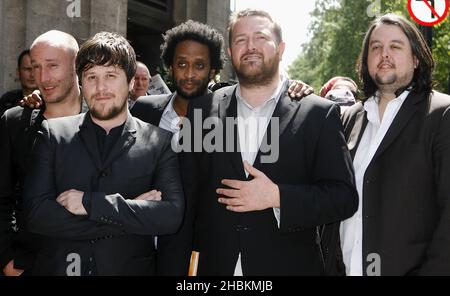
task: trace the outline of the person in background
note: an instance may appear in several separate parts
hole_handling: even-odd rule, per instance
[[[137,66],[136,73],[134,77],[134,84],[133,88],[130,93],[130,96],[128,101],[128,105],[129,109],[131,109],[136,101],[139,97],[148,95],[147,90],[148,92],[149,85],[151,81],[151,76],[148,67],[143,63],[139,61],[136,62]]]
[[[17,75],[20,81],[21,89],[10,91],[4,94],[0,99],[0,116],[8,109],[19,105],[20,100],[24,97],[32,93],[37,87],[35,79],[33,74],[30,55],[30,50],[26,49],[19,54],[18,61]]]
[[[349,107],[356,103],[358,96],[358,87],[356,83],[352,79],[348,77],[338,76],[331,78],[328,82],[324,84],[320,91],[320,96],[332,101],[337,104],[340,108],[340,112],[342,113]]]

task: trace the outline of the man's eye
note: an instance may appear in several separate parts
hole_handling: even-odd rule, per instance
[[[186,67],[186,63],[184,62],[180,62],[177,64],[179,68],[183,68]]]
[[[196,67],[198,69],[204,69],[205,65],[204,67],[204,64],[197,64]]]

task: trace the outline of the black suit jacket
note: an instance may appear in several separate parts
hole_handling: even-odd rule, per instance
[[[51,120],[43,123],[42,133],[33,152],[35,158],[26,181],[24,200],[30,231],[47,236],[41,245],[35,267],[35,274],[65,275],[69,264],[68,254],[78,254],[81,259],[81,274],[116,275],[147,275],[154,274],[154,252],[153,235],[174,233],[180,225],[184,208],[183,193],[179,174],[177,157],[170,147],[171,134],[159,128],[129,116],[126,122],[122,133],[105,162],[101,162],[93,125],[88,114]],[[83,204],[87,203],[88,216],[74,216],[55,201],[59,194],[72,188],[85,192]],[[138,201],[130,200],[152,189],[160,190],[164,198],[160,201]]]
[[[0,271],[10,260],[14,260],[15,268],[22,269],[28,272],[32,269],[34,260],[35,252],[33,245],[36,244],[39,238],[34,234],[29,233],[26,229],[22,209],[22,192],[25,176],[27,172],[31,161],[30,156],[31,148],[36,138],[39,129],[43,120],[43,110],[34,110],[27,108],[19,107],[15,107],[6,111],[0,119]]]
[[[406,99],[378,148],[364,175],[362,213],[363,211],[363,271],[365,275],[371,261],[366,260],[369,254],[376,253],[380,255],[381,263],[381,275],[438,274],[450,275],[450,111],[450,96],[435,92],[430,95],[418,94],[411,92]],[[349,148],[353,158],[367,124],[367,116],[362,104],[358,103],[344,113],[343,121]]]
[[[138,98],[133,106],[130,111],[132,115],[144,121],[152,124],[158,127],[164,110],[170,101],[172,94],[166,95],[157,95],[143,96]]]
[[[273,118],[279,118],[279,159],[272,163],[261,163],[261,157],[264,153],[260,151],[253,165],[263,172],[280,187],[281,221],[279,229],[272,209],[242,213],[227,211],[225,206],[217,202],[216,189],[222,187],[221,180],[226,179],[248,180],[245,175],[240,152],[202,152],[185,153],[185,166],[191,168],[191,173],[184,177],[189,178],[185,183],[193,185],[185,189],[188,200],[197,198],[194,215],[195,223],[195,248],[200,252],[198,270],[198,275],[232,275],[240,251],[243,275],[319,275],[324,273],[316,240],[316,226],[339,221],[351,216],[356,211],[358,203],[351,160],[342,131],[342,125],[336,107],[327,101],[315,95],[310,95],[299,101],[292,101],[284,92],[274,111]],[[214,94],[191,102],[188,117],[194,129],[198,128],[193,118],[195,113],[201,111],[204,118],[215,117],[226,126],[226,118],[237,118],[236,86],[218,90]],[[235,139],[225,139],[237,144],[237,126],[233,126],[234,131],[226,130],[224,134],[233,134]],[[271,121],[265,136],[271,139]],[[203,139],[210,131],[203,130]],[[334,245],[338,242],[335,236]]]

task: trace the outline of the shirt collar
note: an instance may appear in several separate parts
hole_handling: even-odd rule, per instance
[[[250,109],[254,110],[255,109],[260,109],[264,107],[266,105],[273,100],[275,101],[275,104],[277,104],[288,83],[288,79],[282,75],[280,75],[280,77],[279,82],[277,87],[270,97],[261,105],[257,107],[253,107],[249,104],[248,104],[246,100],[242,97],[241,92],[240,84],[237,85],[236,92],[236,96],[237,100],[244,104],[246,106]]]
[[[364,106],[364,108],[367,113],[367,117],[370,122],[375,122],[379,115],[378,111],[379,97],[379,93],[378,90],[375,94],[365,101]],[[388,104],[393,103],[402,105],[405,100],[409,94],[410,92],[409,90],[405,90],[397,97],[389,102]]]
[[[173,114],[171,115],[176,114],[178,116],[175,111],[173,105],[174,104],[174,100],[177,94],[176,91],[171,94],[169,102],[165,108],[163,112],[163,115],[166,115],[168,113]]]

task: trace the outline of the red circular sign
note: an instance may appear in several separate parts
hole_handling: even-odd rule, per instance
[[[449,8],[449,0],[408,0],[408,10],[410,15],[415,21],[421,25],[426,26],[433,26],[439,23],[445,19],[447,15]]]

